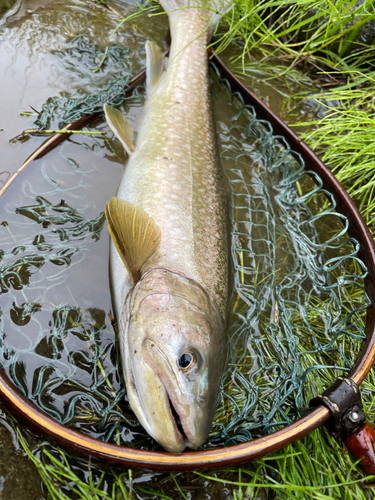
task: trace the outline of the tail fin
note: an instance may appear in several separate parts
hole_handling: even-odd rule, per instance
[[[168,14],[171,25],[174,16],[182,12],[185,8],[194,7],[203,8],[212,13],[212,17],[210,21],[210,31],[213,33],[222,16],[228,12],[232,7],[234,3],[234,0],[160,0],[160,3],[163,8]]]

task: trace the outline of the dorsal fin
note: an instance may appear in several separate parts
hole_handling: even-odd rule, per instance
[[[140,272],[143,266],[146,262],[159,248],[161,239],[161,232],[159,227],[149,215],[142,209],[133,205],[133,204],[116,197],[112,197],[110,201],[106,204],[106,216],[110,233],[118,252],[122,259],[134,283],[140,279]]]
[[[147,92],[148,98],[156,87],[163,73],[165,66],[165,58],[160,48],[155,44],[149,41],[146,44],[146,80]]]
[[[112,107],[107,104],[104,105],[104,110],[107,122],[111,129],[122,144],[129,156],[133,153],[135,149],[134,140],[134,132],[132,127],[129,122],[120,111]]]

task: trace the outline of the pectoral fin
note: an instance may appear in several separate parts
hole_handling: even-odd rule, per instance
[[[142,209],[128,202],[116,197],[112,197],[110,201],[106,204],[106,216],[110,233],[118,252],[122,259],[133,281],[136,282],[140,279],[140,272],[143,266],[146,262],[159,248],[161,239],[161,232],[159,227],[149,215]]]
[[[134,152],[135,148],[134,139],[134,132],[129,122],[120,111],[106,104],[104,106],[104,110],[107,122],[111,129],[122,144],[127,153],[130,155]]]
[[[146,78],[147,94],[149,98],[151,94],[155,89],[163,73],[165,66],[165,58],[161,50],[157,45],[153,43],[148,41],[146,44]]]

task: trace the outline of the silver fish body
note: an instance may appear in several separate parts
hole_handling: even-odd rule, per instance
[[[197,448],[207,439],[214,415],[223,367],[228,279],[227,206],[223,177],[217,155],[209,92],[207,46],[210,31],[208,27],[210,12],[204,9],[190,8],[170,13],[172,42],[168,66],[156,84],[149,91],[138,133],[136,149],[131,154],[118,190],[117,197],[143,209],[160,228],[161,238],[159,248],[143,265],[137,282],[133,284],[117,250],[112,242],[110,264],[113,299],[119,330],[121,353],[129,401],[144,428],[168,451],[181,452],[186,446]],[[162,5],[166,11],[190,0],[163,0]]]

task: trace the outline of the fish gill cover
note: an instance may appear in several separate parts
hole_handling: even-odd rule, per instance
[[[359,244],[347,235],[348,220],[335,211],[335,198],[322,188],[322,182],[316,174],[306,171],[302,158],[292,152],[282,137],[275,136],[269,123],[258,119],[253,108],[244,105],[240,95],[232,95],[229,84],[212,68],[214,110],[217,115],[217,139],[231,197],[230,210],[232,271],[230,284],[232,292],[228,313],[228,361],[219,403],[207,447],[239,443],[288,425],[305,412],[309,399],[331,384],[335,376],[350,371],[365,335],[363,328],[368,298],[364,290],[365,266],[358,257]],[[79,307],[76,297],[93,286],[98,289],[97,297],[111,294],[96,277],[97,269],[107,269],[107,261],[96,259],[97,246],[101,240],[104,218],[100,210],[92,218],[84,216],[96,194],[86,188],[87,176],[108,176],[96,168],[83,172],[72,158],[63,158],[74,167],[69,173],[71,186],[73,174],[77,191],[75,208],[63,201],[52,203],[66,190],[48,176],[45,167],[40,170],[50,189],[35,196],[35,187],[22,190],[30,202],[25,206],[8,208],[9,219],[27,226],[26,236],[15,244],[11,229],[0,253],[0,293],[2,297],[0,345],[0,363],[21,393],[57,421],[100,439],[136,447],[159,448],[137,422],[127,404],[114,329],[107,311],[84,297],[88,307]],[[78,56],[90,67],[103,61],[104,54],[85,37],[79,36],[58,54],[69,67]],[[43,127],[52,119],[60,118],[67,102],[65,96],[48,102],[38,119]],[[76,112],[88,110],[81,99],[92,99],[92,94],[70,99],[68,121],[77,118]],[[92,149],[86,144],[87,156],[96,148],[108,147],[108,139],[88,138],[95,143]],[[347,346],[351,346],[351,359],[346,358]],[[103,100],[100,90],[93,101]],[[116,98],[118,105],[124,97],[123,93]],[[126,81],[132,76],[128,66]],[[72,278],[72,267],[79,278]],[[56,293],[63,285],[66,292]]]

